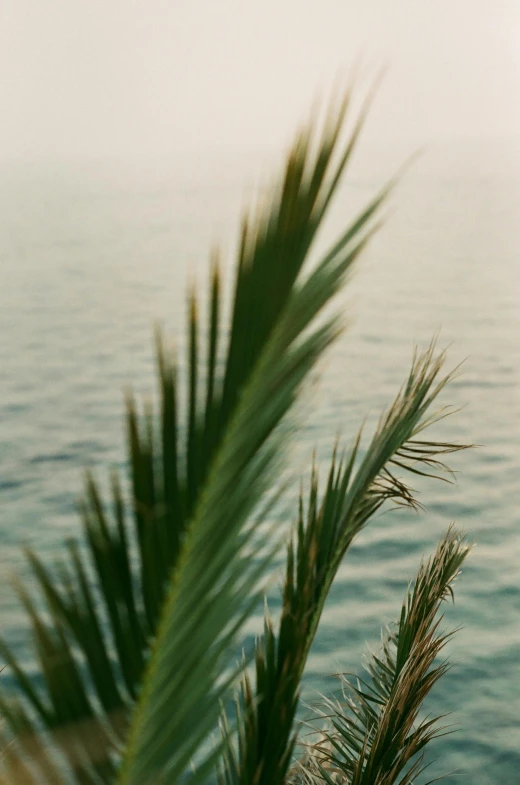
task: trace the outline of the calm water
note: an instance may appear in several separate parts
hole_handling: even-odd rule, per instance
[[[456,606],[446,610],[447,625],[465,625],[449,647],[454,668],[437,687],[428,708],[451,715],[460,732],[436,743],[434,772],[451,771],[447,783],[514,785],[520,769],[520,282],[519,251],[520,179],[514,155],[501,151],[501,166],[480,154],[441,150],[434,161],[410,174],[395,197],[396,210],[360,265],[341,305],[351,327],[327,359],[295,451],[295,470],[306,470],[314,445],[325,465],[336,433],[350,439],[364,415],[370,422],[391,399],[408,370],[414,341],[424,345],[440,329],[440,345],[449,345],[449,366],[467,357],[462,375],[448,390],[443,401],[466,407],[437,431],[437,435],[483,445],[452,460],[459,473],[457,486],[431,483],[420,486],[427,515],[389,514],[375,520],[359,539],[339,573],[310,663],[305,695],[309,703],[336,685],[326,674],[358,668],[366,641],[376,642],[381,624],[397,616],[405,586],[451,520],[463,525],[477,545],[456,588]],[[50,558],[65,538],[79,530],[73,506],[81,487],[81,470],[86,464],[100,470],[123,461],[122,390],[130,381],[139,392],[152,394],[154,386],[151,327],[161,319],[175,335],[181,327],[186,276],[202,278],[209,245],[215,238],[232,238],[247,172],[256,168],[249,162],[247,166],[182,169],[148,170],[146,175],[116,167],[38,166],[5,168],[0,185],[0,362],[1,632],[29,662],[32,655],[24,644],[24,622],[6,582],[11,568],[23,570],[19,545],[27,543]],[[373,162],[358,171],[342,189],[327,231],[328,237],[379,184]]]

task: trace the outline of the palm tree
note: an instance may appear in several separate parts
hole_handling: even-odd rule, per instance
[[[313,121],[297,135],[269,206],[243,218],[229,323],[222,317],[222,278],[217,258],[210,269],[208,317],[201,321],[196,293],[189,296],[187,377],[178,378],[175,355],[157,335],[160,412],[140,415],[132,396],[127,399],[128,456],[131,491],[124,494],[117,472],[111,475],[111,500],[103,499],[96,480],[88,474],[81,506],[83,539],[68,544],[52,568],[27,551],[35,589],[16,584],[28,617],[40,677],[37,684],[3,641],[0,651],[18,687],[15,694],[0,693],[3,728],[2,782],[11,785],[134,785],[217,782],[227,785],[280,785],[291,782],[412,783],[420,772],[423,747],[438,731],[435,722],[418,722],[418,707],[446,666],[433,664],[446,639],[439,631],[437,613],[468,551],[457,531],[450,530],[406,597],[399,622],[368,669],[368,683],[349,684],[347,699],[330,705],[332,721],[312,748],[299,754],[297,710],[305,665],[336,570],[356,535],[385,503],[418,507],[407,473],[435,476],[448,470],[442,458],[462,446],[426,440],[422,432],[446,413],[431,414],[432,404],[451,376],[442,376],[443,356],[433,346],[415,357],[408,377],[361,454],[359,434],[350,448],[335,451],[323,489],[314,467],[307,494],[300,497],[293,534],[266,524],[269,512],[280,498],[279,478],[285,449],[297,422],[293,407],[313,367],[342,329],[338,316],[323,314],[376,229],[393,182],[376,195],[310,271],[303,268],[362,129],[366,106],[343,143],[343,132],[351,93],[339,104],[331,107],[321,128]],[[268,614],[251,658],[232,664],[242,627],[261,602],[275,554],[287,547],[281,618],[275,627]],[[236,710],[229,712],[229,697],[236,694]]]

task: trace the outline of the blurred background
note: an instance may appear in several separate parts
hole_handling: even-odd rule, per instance
[[[380,517],[363,533],[343,566],[326,611],[305,682],[307,703],[337,688],[327,674],[358,669],[366,641],[376,643],[381,624],[396,618],[407,582],[452,519],[465,527],[477,546],[456,588],[456,606],[446,610],[446,623],[464,625],[449,646],[454,668],[436,688],[428,709],[445,714],[460,731],[437,742],[431,776],[448,771],[447,783],[516,784],[520,767],[520,267],[520,47],[520,6],[516,0],[454,0],[435,3],[373,0],[263,0],[120,1],[4,0],[0,9],[0,393],[0,632],[31,663],[22,616],[7,583],[10,570],[24,571],[19,547],[26,543],[52,558],[65,538],[79,532],[75,506],[86,464],[103,477],[108,466],[123,463],[122,389],[129,384],[145,396],[154,394],[153,323],[161,320],[182,344],[186,279],[204,284],[210,244],[221,242],[226,267],[232,257],[241,207],[274,175],[295,130],[317,100],[344,86],[357,61],[359,96],[382,65],[387,68],[354,163],[339,194],[321,242],[325,244],[417,148],[422,153],[399,185],[388,221],[361,262],[341,304],[350,328],[325,361],[292,458],[292,472],[306,471],[314,447],[325,466],[337,434],[348,442],[365,416],[371,425],[407,375],[414,343],[424,346],[437,330],[451,367],[465,358],[462,374],[445,393],[444,401],[464,408],[436,430],[438,436],[482,445],[453,459],[457,485],[421,484],[425,516],[392,513]]]

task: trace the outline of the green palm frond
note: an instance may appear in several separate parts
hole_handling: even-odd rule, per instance
[[[384,635],[381,652],[370,655],[366,664],[367,677],[355,680],[342,676],[343,699],[328,702],[322,714],[328,725],[323,734],[323,740],[314,746],[306,763],[295,776],[295,781],[317,785],[320,781],[332,785],[413,785],[424,770],[424,750],[426,745],[445,731],[439,724],[440,717],[418,718],[425,698],[448,667],[446,660],[436,664],[436,659],[453,633],[442,633],[438,613],[442,601],[452,594],[452,586],[470,549],[459,532],[452,526],[440,543],[434,556],[420,568],[413,587],[407,592],[398,623]]]
[[[306,515],[301,497],[295,541],[289,544],[279,631],[276,635],[268,615],[265,619],[265,632],[256,645],[255,671],[256,683],[254,688],[247,673],[243,678],[238,714],[239,745],[237,755],[228,750],[220,781],[226,785],[283,785],[296,739],[295,718],[302,675],[323,607],[339,565],[354,537],[387,500],[413,507],[417,506],[417,500],[411,488],[395,473],[396,469],[425,474],[450,471],[439,458],[448,453],[463,449],[464,445],[423,441],[415,437],[447,412],[427,416],[430,407],[451,376],[440,377],[444,356],[435,356],[433,344],[424,354],[415,358],[409,377],[387,413],[383,416],[363,458],[358,460],[360,437],[348,456],[340,460],[334,454],[324,495],[319,502],[317,474],[313,471]]]
[[[260,557],[261,541],[252,541],[258,527],[252,513],[273,485],[285,438],[280,428],[310,370],[340,329],[334,317],[317,328],[312,322],[345,281],[344,277],[374,231],[388,188],[379,193],[303,280],[301,272],[359,134],[362,117],[344,146],[340,140],[349,99],[330,112],[320,137],[312,124],[299,135],[289,155],[284,175],[268,209],[243,221],[229,333],[222,319],[221,277],[216,262],[211,270],[209,308],[203,330],[195,293],[189,298],[187,377],[179,381],[174,358],[158,340],[160,413],[141,418],[131,396],[126,403],[131,492],[128,500],[116,473],[111,480],[111,503],[106,502],[94,478],[88,476],[81,506],[84,541],[69,545],[65,556],[49,568],[33,553],[27,554],[38,595],[19,587],[19,594],[28,615],[40,679],[37,685],[4,641],[0,651],[14,677],[19,692],[13,698],[0,691],[0,712],[9,731],[18,739],[4,756],[14,782],[112,784],[123,760],[121,783],[159,782],[165,771],[172,782],[184,772],[216,720],[218,704],[236,674],[225,673],[226,657],[239,627],[254,606],[276,539]]]
[[[186,538],[181,560],[173,576],[158,636],[137,709],[120,779],[121,784],[170,781],[179,778],[218,719],[218,707],[239,670],[220,683],[225,661],[235,634],[260,597],[254,590],[263,565],[258,556],[267,543],[261,540],[251,551],[251,538],[256,530],[250,516],[258,501],[275,483],[275,470],[285,434],[279,431],[277,441],[270,436],[294,401],[299,386],[323,351],[337,333],[337,325],[334,319],[309,334],[307,330],[315,317],[336,292],[340,281],[361,246],[358,240],[352,250],[342,245],[320,263],[302,286],[294,286],[280,319],[268,340],[249,383],[245,388],[209,476]],[[193,712],[205,719],[193,723]],[[190,661],[186,663],[186,652],[189,647]]]

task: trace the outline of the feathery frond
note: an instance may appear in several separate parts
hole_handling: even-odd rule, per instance
[[[319,501],[317,474],[313,470],[306,515],[301,497],[295,539],[289,543],[281,617],[277,635],[267,614],[265,619],[263,636],[257,641],[255,665],[256,684],[254,688],[247,672],[243,678],[237,718],[239,738],[238,756],[228,751],[221,777],[222,785],[284,785],[296,738],[295,718],[302,675],[324,604],[338,568],[352,540],[387,500],[412,507],[418,506],[412,489],[395,472],[394,466],[416,473],[449,472],[438,456],[463,449],[464,445],[419,441],[415,437],[436,420],[435,416],[426,416],[433,402],[451,376],[440,377],[444,355],[435,356],[433,343],[423,355],[415,357],[409,377],[387,413],[383,416],[363,458],[358,460],[360,435],[347,457],[340,460],[334,454],[323,499]]]
[[[370,654],[366,666],[367,676],[354,681],[342,674],[343,699],[329,702],[321,713],[327,722],[322,741],[311,748],[309,758],[299,774],[301,782],[316,784],[323,781],[329,785],[413,785],[424,770],[424,750],[427,744],[447,730],[439,726],[440,717],[418,718],[426,696],[449,667],[446,660],[436,664],[436,659],[453,633],[441,632],[438,612],[442,601],[452,594],[452,586],[470,549],[457,529],[451,527],[440,543],[433,557],[420,567],[414,586],[407,592],[398,623],[384,635],[380,654]]]

